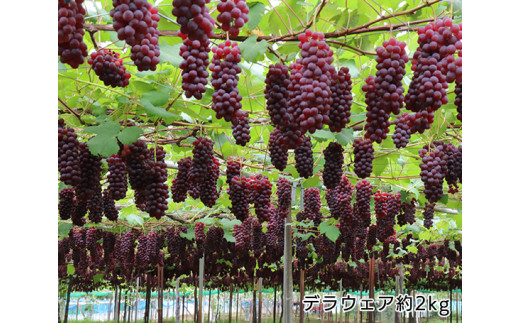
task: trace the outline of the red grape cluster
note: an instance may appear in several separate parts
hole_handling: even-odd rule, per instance
[[[375,210],[377,221],[377,238],[382,242],[386,241],[388,237],[394,235],[394,230],[395,220],[397,215],[400,210],[400,193],[396,194],[386,193],[382,193],[377,191],[374,197]]]
[[[128,179],[127,178],[128,173],[125,164],[119,155],[115,154],[106,159],[108,166],[108,174],[107,176],[109,185],[108,186],[111,196],[115,200],[120,200],[126,197]]]
[[[304,190],[304,217],[309,221],[313,221],[315,226],[319,226],[321,222],[322,215],[320,211],[321,207],[321,200],[320,193],[318,188],[308,188]]]
[[[402,203],[401,206],[401,211],[398,215],[397,217],[398,223],[400,226],[407,224],[413,224],[415,221],[416,201],[417,202],[415,198],[413,198],[410,203]]]
[[[265,244],[263,240],[264,236],[264,234],[262,231],[262,225],[259,219],[253,218],[252,221],[250,234],[251,232],[251,239],[250,244],[251,242],[250,248],[253,252],[256,258],[258,259],[262,253],[264,249]]]
[[[77,139],[77,135],[73,129],[65,126],[63,119],[59,119],[58,136],[58,169],[60,173],[60,180],[67,185],[75,186],[80,183],[81,179],[79,160],[79,142]]]
[[[354,155],[355,153],[354,162],[355,164],[354,171],[358,177],[363,178],[369,177],[372,171],[372,164],[374,157],[374,152],[373,143],[371,139],[362,140],[361,138],[355,139],[353,144],[354,148]]]
[[[233,37],[238,36],[240,30],[248,21],[248,17],[249,9],[247,5],[245,0],[223,0],[217,5],[217,9],[220,13],[217,17],[217,21],[221,23],[221,27],[223,31],[229,32],[229,35]]]
[[[456,79],[457,64],[453,60],[452,64],[455,64],[455,75],[452,75],[453,71],[453,66],[448,67],[452,59],[447,57],[453,56],[457,50],[462,50],[462,39],[461,25],[453,24],[449,16],[418,28],[418,36],[419,47],[414,55],[412,63],[412,69],[414,73],[408,92],[405,98],[406,105],[409,110],[416,112],[423,110],[430,110],[435,111],[443,104],[448,103],[446,90],[448,87],[448,81],[446,77],[449,74],[450,81]]]
[[[199,184],[203,182],[207,173],[210,171],[212,163],[213,157],[213,141],[208,138],[200,137],[194,142],[192,167],[189,176],[189,181],[193,184]]]
[[[129,145],[125,145],[121,155],[126,165],[130,185],[136,192],[136,200],[139,191],[143,192],[147,184],[147,174],[149,171],[149,165],[147,161],[151,159],[150,152],[145,142],[141,140],[139,140]]]
[[[301,65],[301,69],[295,69],[291,70],[291,74],[295,74],[289,86],[290,98],[288,112],[293,120],[297,123],[297,127],[303,134],[307,132],[313,133],[317,130],[323,128],[323,125],[329,123],[329,111],[332,104],[331,80],[335,72],[332,65],[333,59],[333,53],[324,39],[324,34],[320,32],[314,32],[308,30],[298,36],[301,58],[297,61]],[[294,81],[298,82],[296,85]]]
[[[372,194],[372,188],[371,183],[367,180],[360,180],[356,185],[356,201],[354,207],[354,217],[356,217],[359,225],[362,227],[368,227],[370,223],[370,202]]]
[[[270,65],[265,80],[266,86],[264,92],[267,110],[268,110],[271,121],[275,127],[280,129],[277,131],[282,131],[286,125],[287,119],[288,98],[289,94],[288,92],[289,80],[289,70],[287,66],[281,63],[277,63],[274,65]]]
[[[226,182],[229,186],[231,184],[231,180],[236,176],[240,176],[241,168],[242,167],[241,162],[237,159],[233,158],[229,158],[227,161],[226,176]]]
[[[188,35],[188,38],[193,41],[197,40],[201,42],[206,42],[213,34],[213,28],[215,21],[211,16],[206,5],[211,0],[174,0],[173,5],[172,14],[177,17],[177,22],[180,26],[180,32],[183,34]]]
[[[291,184],[287,179],[283,177],[279,177],[278,181],[277,182],[277,191],[278,209],[289,210],[290,210],[291,206],[291,202],[292,196],[291,198],[292,191]]]
[[[242,97],[239,93],[238,89],[239,73],[242,71],[238,64],[241,60],[241,52],[236,42],[228,41],[220,44],[212,49],[214,54],[209,68],[212,72],[211,81],[214,91],[212,98],[213,103],[212,108],[216,113],[217,119],[224,118],[225,121],[230,122],[232,119],[241,108],[241,103]]]
[[[353,186],[345,175],[343,175],[340,180],[337,186],[332,190],[328,189],[326,196],[327,202],[329,206],[332,218],[343,220],[343,229],[346,229],[348,227],[353,215],[353,211],[351,203],[352,199],[352,194],[354,190],[354,186]]]
[[[79,157],[80,179],[79,184],[75,187],[76,191],[76,198],[82,202],[87,202],[96,193],[101,193],[101,186],[100,182],[101,178],[101,165],[102,167],[101,157],[92,155],[89,150],[86,143],[83,142],[79,144]]]
[[[411,126],[415,119],[415,114],[409,114],[405,112],[405,113],[400,114],[397,118],[395,122],[395,130],[392,136],[392,139],[396,148],[402,148],[406,147],[412,135],[411,130]]]
[[[62,63],[69,64],[72,68],[76,68],[84,62],[84,58],[88,56],[87,46],[83,41],[84,31],[83,24],[86,11],[82,6],[83,0],[58,0],[58,54]]]
[[[96,223],[100,223],[102,220],[104,208],[103,202],[103,198],[101,190],[101,186],[100,189],[95,192],[89,200],[87,204],[88,212],[89,212],[88,217],[90,221]]]
[[[422,159],[422,163],[420,165],[421,171],[420,175],[424,185],[424,193],[427,200],[431,203],[435,203],[440,200],[443,194],[443,181],[447,171],[447,167],[448,157],[445,151],[443,143],[435,141],[432,146],[425,145],[423,149],[419,150],[419,154]]]
[[[312,145],[310,137],[303,136],[303,142],[295,150],[295,160],[296,164],[295,165],[296,169],[301,177],[308,178],[313,175],[313,158]]]
[[[217,183],[220,172],[220,163],[217,158],[213,158],[213,161],[209,170],[204,180],[200,185],[200,199],[205,206],[210,207],[214,206],[219,196],[219,192],[217,189]]]
[[[287,147],[284,142],[283,138],[283,134],[279,128],[275,128],[270,134],[268,145],[269,155],[270,153],[271,162],[276,169],[283,171],[287,165],[288,155],[288,151]]]
[[[368,230],[366,244],[367,244],[367,248],[370,252],[371,251],[373,247],[377,242],[377,233],[378,225],[374,224],[371,224]]]
[[[205,226],[204,223],[200,222],[196,222],[195,224],[194,231],[195,238],[198,245],[203,245],[203,244],[205,240],[205,235],[204,230]]]
[[[329,128],[331,132],[340,132],[350,121],[352,98],[352,92],[351,94],[352,84],[351,77],[349,73],[349,69],[346,67],[342,67],[338,72],[333,74],[331,89],[333,102],[329,111]]]
[[[386,138],[389,131],[390,121],[389,123],[390,111],[386,111],[380,102],[384,101],[378,97],[378,89],[375,82],[376,78],[371,74],[366,80],[366,84],[362,85],[362,91],[365,92],[365,102],[367,106],[366,121],[364,129],[366,130],[364,138],[375,142],[380,143]]]
[[[76,205],[74,189],[69,187],[62,189],[59,193],[59,202],[58,207],[60,219],[65,220],[70,219],[75,210],[75,203]]]
[[[253,179],[252,186],[252,202],[254,203],[255,211],[257,217],[259,222],[265,222],[269,220],[268,215],[270,204],[270,199],[272,191],[272,184],[269,180],[267,176],[259,174]]]
[[[85,224],[86,220],[84,218],[88,211],[87,204],[87,202],[78,201],[75,206],[71,215],[71,219],[73,224],[77,226],[81,226]]]
[[[456,82],[455,90],[454,91],[456,96],[455,99],[454,103],[457,108],[457,112],[458,112],[457,116],[457,120],[462,121],[462,82]]]
[[[156,152],[152,147],[150,154],[152,158],[148,161],[150,165],[149,167],[150,171],[148,177],[148,183],[146,187],[146,211],[153,217],[159,220],[165,213],[168,208],[168,203],[167,201],[169,193],[167,182],[167,167],[164,160],[166,153],[162,146],[157,146]],[[153,160],[155,155],[155,161]]]
[[[432,227],[433,225],[434,211],[435,203],[426,203],[425,206],[423,214],[423,221],[424,227],[428,229]]]
[[[330,142],[324,151],[325,162],[324,166],[323,175],[323,182],[325,186],[329,189],[333,189],[339,182],[342,176],[342,168],[344,161],[343,154],[344,150],[339,143],[335,142]]]
[[[182,69],[182,88],[185,92],[186,98],[194,97],[200,100],[206,91],[207,79],[209,75],[207,68],[210,62],[209,60],[210,44],[209,39],[204,41],[195,40],[193,41],[188,38],[185,38],[181,47],[179,54],[183,59],[179,67]]]
[[[377,71],[375,79],[376,95],[378,99],[377,107],[383,109],[388,113],[392,113],[398,115],[403,104],[404,100],[404,89],[401,82],[405,74],[405,64],[409,61],[405,49],[407,43],[399,41],[392,37],[389,41],[384,41],[382,46],[376,48],[377,57],[376,58],[377,65],[376,66]]]
[[[232,127],[232,134],[234,138],[237,145],[245,146],[249,142],[251,138],[250,133],[250,128],[248,114],[246,111],[239,110],[231,120],[232,124],[231,129]]]
[[[116,209],[115,202],[112,196],[112,192],[108,190],[104,190],[103,193],[103,210],[104,214],[107,218],[108,219],[112,221],[117,221],[118,217],[118,210]]]
[[[445,179],[449,187],[449,193],[453,194],[458,192],[458,187],[457,182],[460,182],[459,177],[459,170],[462,171],[462,152],[456,147],[450,143],[446,143],[442,146],[444,146],[444,151],[447,156],[447,171],[445,175]]]
[[[103,49],[96,52],[93,52],[88,60],[88,63],[93,66],[94,71],[104,83],[106,86],[117,87],[125,87],[129,84],[129,80],[131,76],[130,73],[126,72],[126,68],[123,64],[123,60],[119,58],[120,55],[108,49]]]
[[[110,12],[110,16],[114,19],[113,26],[118,35],[118,39],[126,42],[131,48],[131,59],[140,71],[150,70],[155,71],[158,63],[160,53],[158,40],[159,32],[157,28],[159,20],[158,9],[152,6],[145,0],[113,0],[113,8]]]
[[[204,244],[204,251],[205,255],[208,255],[212,253],[217,252],[222,249],[222,245],[224,241],[224,231],[222,228],[214,226],[210,226],[206,234]]]
[[[231,211],[235,216],[238,220],[243,221],[249,216],[249,205],[251,201],[251,185],[248,178],[241,176],[236,176],[232,178],[228,191],[229,197],[231,204]]]
[[[178,169],[177,176],[172,182],[171,192],[172,196],[172,200],[177,203],[185,201],[187,197],[187,193],[189,188],[189,174],[191,170],[192,166],[192,161],[191,157],[187,157],[182,159],[178,161]]]

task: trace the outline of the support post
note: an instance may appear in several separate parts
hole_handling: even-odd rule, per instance
[[[158,323],[162,323],[163,321],[163,294],[164,274],[164,267],[160,265],[158,265],[158,304],[157,311],[158,319]]]
[[[178,323],[180,322],[180,296],[179,292],[180,278],[177,278],[176,292],[175,309],[175,322]]]
[[[139,285],[140,279],[138,276],[137,281],[137,285],[136,296],[136,300],[135,313],[134,322],[137,323],[138,311],[139,292]]]
[[[374,291],[374,266],[375,260],[373,256],[369,261],[369,296],[370,300],[375,298]],[[371,311],[368,314],[368,322],[370,323],[374,323],[374,313],[375,312]]]
[[[258,280],[259,299],[258,314],[258,323],[261,323],[262,319],[262,293],[263,285],[262,287],[263,279],[261,276]]]
[[[198,319],[198,323],[202,323],[203,322],[202,318],[203,312],[202,295],[203,297],[203,287],[204,267],[204,254],[199,260],[199,308]]]
[[[229,289],[230,294],[229,301],[228,318],[229,316],[228,322],[231,323],[232,321],[232,311],[233,289],[233,285],[231,282],[230,287],[230,291]]]
[[[277,286],[275,282],[274,287],[274,298],[273,315],[273,323],[276,323],[276,315],[277,299]]]
[[[303,268],[300,269],[300,274],[299,289],[300,295],[299,314],[299,322],[302,323],[304,322],[304,310],[303,306],[304,292],[304,280],[305,272]]]
[[[64,319],[64,323],[67,323],[68,321],[68,313],[70,300],[70,296],[72,285],[70,278],[69,277],[69,281],[67,291],[66,301],[65,308]]]
[[[284,249],[283,280],[283,318],[282,323],[292,323],[292,310],[293,290],[292,267],[292,229],[291,225],[292,221],[291,215],[289,214],[285,221],[284,244]],[[303,186],[302,188],[302,197],[303,195]]]

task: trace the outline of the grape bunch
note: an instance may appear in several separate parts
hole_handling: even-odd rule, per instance
[[[186,98],[194,97],[200,100],[206,91],[206,86],[208,82],[209,72],[206,70],[210,63],[209,59],[210,45],[209,40],[202,41],[196,40],[193,41],[188,38],[184,38],[179,54],[183,59],[179,66],[182,70],[182,88],[185,92]]]
[[[455,88],[455,95],[456,95],[454,103],[457,108],[457,119],[460,121],[462,121],[462,82],[457,82]]]
[[[356,138],[353,143],[355,156],[354,159],[355,166],[354,171],[359,178],[364,178],[369,177],[372,171],[372,164],[374,157],[374,152],[373,143],[371,139],[363,140],[360,138]]]
[[[228,191],[229,198],[231,202],[231,211],[238,220],[243,221],[249,216],[249,205],[251,201],[251,185],[248,178],[241,176],[234,176],[231,181]]]
[[[268,215],[270,204],[270,199],[272,191],[272,184],[269,180],[267,176],[259,174],[253,178],[252,187],[252,202],[254,203],[255,211],[259,222],[265,222],[269,220]]]
[[[200,137],[194,142],[192,166],[189,176],[189,181],[193,184],[199,184],[203,182],[206,174],[210,171],[213,159],[213,142],[211,139]]]
[[[335,142],[330,142],[324,151],[325,162],[324,166],[323,175],[323,183],[328,189],[332,189],[336,187],[340,180],[342,176],[342,168],[344,161],[343,154],[344,150],[339,143]]]
[[[291,207],[291,198],[292,200],[291,193],[292,193],[291,184],[287,179],[283,177],[279,177],[279,178],[276,185],[277,189],[277,191],[278,209],[289,210]]]
[[[229,186],[231,184],[231,180],[236,176],[240,176],[240,174],[242,166],[240,160],[234,158],[230,158],[227,160],[226,177],[226,182]]]
[[[401,82],[405,74],[405,66],[408,61],[408,57],[405,50],[406,42],[397,41],[394,37],[389,40],[383,42],[383,45],[376,48],[377,57],[376,58],[377,65],[376,66],[377,72],[374,80],[377,100],[376,104],[378,108],[382,108],[387,113],[391,113],[398,115],[403,105],[404,99],[404,89]]]
[[[269,153],[273,166],[280,171],[282,171],[286,168],[288,157],[288,151],[287,147],[284,142],[283,137],[283,133],[276,127],[270,134],[269,138],[268,147]]]
[[[320,193],[318,188],[308,188],[304,190],[304,198],[303,196],[304,204],[304,219],[308,220],[313,222],[316,227],[321,223],[322,215],[320,211],[321,207],[321,200]]]
[[[402,226],[406,224],[413,224],[415,221],[416,201],[417,202],[415,198],[413,198],[410,203],[402,203],[401,206],[401,212],[397,215],[398,225]]]
[[[117,87],[125,87],[129,84],[129,80],[131,76],[130,73],[126,72],[126,68],[123,64],[123,60],[119,58],[120,55],[108,49],[102,49],[96,52],[93,52],[88,60],[88,63],[93,66],[94,71],[106,86]]]
[[[116,209],[115,202],[112,195],[112,192],[108,190],[104,190],[103,193],[103,212],[104,214],[107,218],[108,219],[112,221],[117,221],[118,217],[118,210]]]
[[[136,196],[136,201],[138,196],[146,187],[148,180],[147,174],[150,172],[149,167],[150,165],[147,161],[154,157],[150,155],[150,151],[147,147],[147,145],[143,140],[139,140],[129,145],[125,145],[121,153],[121,156],[126,165],[128,173],[128,179],[131,187],[135,190]]]
[[[220,172],[220,163],[217,158],[213,158],[211,166],[204,180],[200,185],[200,199],[206,207],[210,207],[214,206],[219,196],[219,192],[217,189],[217,183]]]
[[[192,166],[192,161],[191,157],[187,157],[182,159],[178,161],[178,168],[177,177],[172,181],[172,185],[171,190],[172,200],[177,203],[185,201],[187,197],[187,193],[189,188],[189,174],[191,170]]]
[[[331,132],[341,132],[350,121],[352,98],[352,82],[348,67],[342,67],[338,72],[333,74],[332,84],[330,88],[332,93],[332,97],[333,101],[329,111],[329,128]]]
[[[83,142],[79,144],[79,157],[80,179],[79,184],[75,187],[77,200],[81,202],[87,202],[96,193],[101,193],[101,165],[102,167],[101,157],[92,155],[86,143]]]
[[[75,210],[75,203],[76,205],[74,189],[70,187],[62,189],[59,193],[59,202],[58,207],[60,219],[65,220],[70,219]]]
[[[295,165],[296,169],[301,177],[308,178],[313,175],[313,156],[311,139],[307,136],[303,136],[303,140],[302,144],[298,146],[295,150],[295,159],[296,163]]]
[[[380,143],[386,138],[389,131],[390,121],[389,123],[390,112],[386,111],[382,103],[384,101],[378,97],[378,90],[375,82],[376,78],[371,74],[365,81],[365,83],[362,87],[362,91],[365,92],[365,102],[367,106],[365,129],[364,139],[369,139],[374,142]]]
[[[395,130],[392,135],[392,139],[396,148],[403,148],[407,146],[412,135],[411,130],[411,125],[415,118],[415,114],[409,114],[405,112],[405,113],[400,114],[397,118],[395,122]]]
[[[367,180],[361,180],[355,185],[356,191],[356,201],[354,207],[354,216],[357,217],[358,224],[365,227],[368,227],[370,219],[370,202],[372,194],[372,188],[371,183]],[[368,219],[368,224],[366,223]]]
[[[432,227],[433,225],[434,211],[435,203],[426,203],[425,206],[423,214],[424,226],[424,227],[428,229]]]
[[[431,203],[435,203],[439,201],[443,194],[443,182],[447,172],[447,167],[448,157],[445,151],[444,146],[441,142],[434,141],[432,146],[425,145],[423,149],[419,150],[419,154],[422,159],[422,163],[420,165],[421,170],[420,175],[424,185],[424,193],[427,200]]]
[[[450,143],[446,143],[442,146],[447,157],[445,180],[449,187],[449,193],[453,194],[458,192],[458,187],[457,183],[459,180],[458,173],[462,168],[462,154],[457,147]]]
[[[81,174],[79,160],[79,142],[77,139],[77,135],[73,129],[65,126],[63,119],[59,119],[60,124],[64,125],[58,128],[58,170],[60,174],[60,180],[67,185],[75,186],[80,184],[81,179]]]
[[[216,47],[211,48],[214,54],[209,68],[212,73],[211,78],[211,83],[214,89],[212,100],[212,108],[216,113],[217,120],[223,118],[229,123],[241,108],[241,103],[242,97],[239,93],[238,89],[239,73],[242,71],[238,64],[241,60],[241,52],[236,42],[228,41],[220,44]]]
[[[287,66],[281,63],[277,63],[274,65],[270,65],[265,80],[266,87],[264,91],[266,106],[273,124],[280,132],[286,125],[288,115],[288,98],[289,94],[288,90],[289,82],[289,70]]]
[[[314,133],[317,129],[322,129],[324,125],[329,123],[329,111],[333,101],[331,87],[331,81],[335,72],[332,65],[333,59],[333,53],[324,39],[324,34],[320,32],[314,32],[308,30],[298,36],[301,58],[297,61],[301,68],[299,69],[291,69],[291,76],[295,74],[289,86],[290,95],[290,99],[288,107],[288,112],[297,125],[296,128],[300,130],[303,134],[307,132]],[[295,80],[298,84],[294,84]]]
[[[235,115],[231,120],[232,124],[231,129],[232,127],[232,134],[234,138],[237,145],[245,146],[249,142],[251,138],[250,133],[250,128],[248,114],[247,112],[240,110],[235,113]]]
[[[128,179],[127,178],[128,173],[124,162],[118,154],[114,154],[106,159],[108,166],[108,174],[107,176],[109,185],[108,186],[111,196],[115,200],[120,200],[126,197]]]
[[[195,224],[194,231],[195,239],[197,244],[199,245],[203,245],[205,239],[205,235],[204,230],[205,226],[204,223],[200,222],[196,222]]]
[[[143,71],[150,70],[155,71],[158,63],[160,53],[158,40],[159,32],[157,28],[159,20],[158,9],[152,6],[145,0],[113,0],[113,8],[110,12],[110,16],[114,19],[113,25],[119,40],[124,41],[131,47],[131,59],[135,64],[139,71]]]
[[[153,147],[150,152],[151,158],[148,160],[149,166],[148,182],[146,186],[146,211],[153,217],[159,220],[165,213],[168,208],[168,203],[167,201],[169,192],[167,183],[167,166],[164,160],[166,153],[162,146],[157,146],[155,152]]]
[[[83,63],[88,54],[86,45],[83,40],[84,32],[83,23],[84,25],[84,16],[86,12],[82,5],[85,0],[58,0],[58,54],[60,57],[60,62],[70,65],[72,68],[76,68]]]
[[[449,62],[456,51],[462,49],[462,44],[461,40],[462,36],[461,26],[456,24],[454,25],[449,17],[445,17],[418,29],[418,37],[419,47],[414,54],[412,62],[412,69],[414,73],[408,92],[405,98],[407,109],[416,112],[426,109],[430,109],[435,112],[441,105],[448,103],[446,90],[448,87],[447,73],[450,82],[458,77],[448,73],[448,69]],[[457,69],[456,67],[457,63],[452,62],[455,64],[455,75]]]
[[[217,5],[217,9],[220,13],[217,17],[217,21],[221,23],[221,27],[223,31],[229,32],[229,35],[233,37],[238,36],[240,30],[248,21],[248,17],[249,9],[245,1],[246,0],[223,0]]]
[[[354,190],[353,186],[345,175],[343,175],[340,180],[337,186],[333,189],[328,189],[326,196],[327,202],[329,206],[332,218],[344,220],[343,224],[348,226],[348,222],[352,219],[353,214],[352,213],[353,211],[351,203],[352,199],[352,194]]]
[[[180,32],[188,36],[191,41],[197,40],[201,42],[205,42],[208,41],[209,37],[213,36],[213,28],[215,21],[211,16],[206,5],[211,0],[174,0],[173,5],[172,14],[177,18],[177,22],[180,26]]]
[[[77,226],[81,226],[85,224],[86,222],[84,216],[87,214],[88,210],[87,206],[87,202],[77,201],[76,205],[71,214],[71,219],[73,224]]]
[[[88,201],[87,204],[88,212],[88,217],[91,222],[96,223],[100,223],[102,220],[104,208],[103,202],[103,198],[101,190],[101,186],[92,196]]]
[[[224,231],[222,228],[214,226],[210,226],[206,234],[204,244],[204,251],[205,255],[208,255],[212,253],[217,252],[221,250],[224,239]]]

